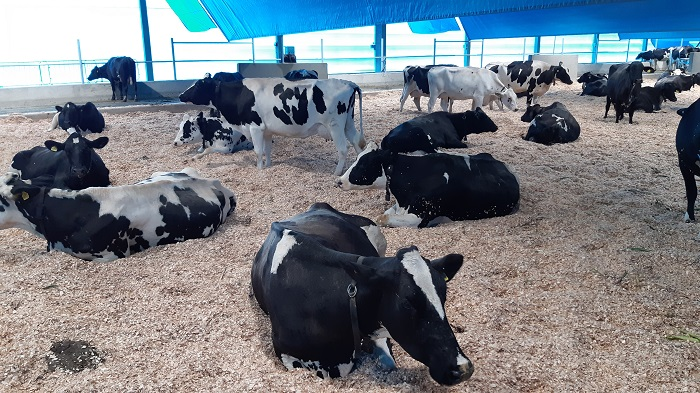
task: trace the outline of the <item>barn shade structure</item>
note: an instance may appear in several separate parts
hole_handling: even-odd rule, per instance
[[[395,0],[328,0],[324,1],[292,0],[282,4],[278,1],[266,0],[247,1],[235,0],[166,0],[189,31],[203,31],[217,26],[228,41],[308,32],[407,22],[415,33],[435,33],[461,29],[455,19],[461,23],[467,39],[485,39],[607,33],[643,33],[648,35],[640,38],[699,38],[700,7],[696,0],[675,0],[671,9],[667,0],[489,0],[470,0],[438,2]]]

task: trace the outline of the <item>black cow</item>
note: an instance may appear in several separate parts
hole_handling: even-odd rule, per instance
[[[237,204],[233,192],[222,186],[218,180],[201,178],[193,169],[187,168],[180,172],[168,173],[156,173],[150,178],[133,185],[109,187],[93,187],[82,190],[62,190],[43,187],[19,179],[16,173],[9,173],[0,178],[0,229],[21,228],[47,240],[47,250],[59,250],[84,260],[107,261],[125,257],[151,247],[211,236],[233,210]]]
[[[674,75],[670,74],[656,81],[654,87],[662,91],[664,98],[675,103],[676,99],[675,93],[678,92],[689,91],[695,84],[700,85],[700,73],[690,75],[682,74]]]
[[[386,189],[395,196],[397,203],[377,219],[378,224],[386,226],[415,226],[421,227],[433,226],[446,221],[471,220],[507,215],[516,211],[519,205],[519,184],[515,176],[504,163],[495,159],[488,153],[469,155],[434,153],[422,155],[409,155],[382,150],[373,141],[368,146],[346,172],[336,180],[336,185],[344,190],[359,189]]]
[[[676,148],[678,153],[679,167],[684,181],[687,201],[687,207],[684,219],[686,222],[695,221],[694,208],[697,195],[697,188],[695,176],[700,176],[700,98],[687,108],[680,109],[676,112],[682,117],[677,128],[676,141]]]
[[[409,96],[413,97],[414,103],[418,111],[422,111],[420,105],[420,101],[421,97],[429,97],[430,93],[428,79],[427,75],[429,70],[434,67],[456,67],[456,65],[448,64],[440,65],[416,66],[408,66],[404,68],[403,73],[404,84],[401,97],[400,98],[400,112],[402,111],[405,102]],[[452,108],[453,100],[448,99],[450,105],[449,112],[452,112]]]
[[[644,67],[642,63],[638,61],[629,63],[619,64],[611,66],[608,81],[608,93],[606,97],[606,105],[604,118],[607,118],[611,103],[616,112],[615,121],[617,124],[628,110],[633,97],[631,97],[635,83],[642,80],[642,74]]]
[[[632,123],[632,119],[635,111],[641,110],[648,114],[661,109],[660,105],[663,100],[663,95],[662,91],[654,87],[648,86],[640,88],[634,95],[628,109],[629,117],[629,122]]]
[[[499,128],[480,107],[474,111],[468,110],[463,113],[452,114],[443,111],[435,112],[409,120],[392,129],[383,139],[381,143],[381,148],[395,152],[410,152],[421,151],[431,153],[437,152],[436,148],[464,148],[468,146],[464,143],[468,134],[488,132],[494,132]]]
[[[653,60],[657,60],[659,61],[664,59],[668,54],[668,49],[662,49],[664,48],[658,49],[659,48],[639,53],[635,59],[636,60],[644,60],[648,61]]]
[[[50,131],[60,126],[62,129],[72,133],[71,128],[78,133],[99,133],[103,131],[105,127],[104,117],[91,101],[83,105],[77,105],[71,102],[67,102],[63,107],[59,106],[55,106],[57,111],[52,120],[49,130]]]
[[[270,231],[254,260],[251,275],[253,292],[259,305],[270,316],[273,346],[276,354],[288,369],[303,367],[312,370],[320,377],[343,377],[352,371],[361,352],[362,342],[371,344],[388,366],[394,368],[395,364],[388,345],[388,338],[395,340],[410,356],[426,365],[433,380],[444,385],[453,385],[468,379],[473,373],[473,365],[461,350],[448,321],[445,310],[447,282],[455,276],[463,263],[463,255],[451,254],[431,261],[422,256],[415,246],[401,248],[393,257],[383,257],[371,239],[366,228],[371,228],[375,234],[378,230],[372,221],[363,217],[341,213],[324,203],[316,203],[307,211],[282,221],[272,223]]]
[[[299,69],[301,70],[293,70],[284,75],[284,78],[288,80],[293,81],[305,79],[318,79],[318,73],[314,70]]]
[[[128,85],[131,84],[134,88],[134,101],[138,100],[137,99],[136,68],[135,61],[129,57],[111,57],[104,66],[94,67],[87,79],[92,80],[102,78],[109,80],[112,88],[112,100],[115,100],[116,92],[119,91],[119,99],[126,102],[128,94]]]
[[[576,140],[580,134],[580,126],[564,104],[560,102],[555,102],[551,105],[546,107],[542,107],[538,104],[528,107],[525,113],[521,118],[521,121],[530,122],[529,129],[523,139],[534,142],[549,145],[556,143],[567,143]]]
[[[577,79],[577,82],[582,83],[582,91],[581,95],[589,95],[594,96],[603,97],[607,95],[607,82],[608,76],[605,74],[586,72]]]
[[[239,81],[244,79],[244,76],[239,72],[216,72],[212,78],[216,81],[227,82]],[[208,75],[210,74],[207,74],[204,76]]]
[[[57,188],[77,190],[89,187],[102,187],[110,185],[109,171],[100,157],[94,150],[103,148],[109,140],[107,137],[101,137],[91,141],[75,131],[62,143],[47,139],[44,146],[37,146],[29,150],[21,151],[14,156],[10,167],[20,175],[23,180],[31,180],[32,184],[53,188]]]

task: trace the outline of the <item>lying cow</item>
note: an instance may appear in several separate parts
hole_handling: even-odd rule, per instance
[[[555,102],[551,105],[546,107],[542,107],[538,104],[528,107],[524,115],[521,117],[521,121],[530,122],[529,129],[523,139],[534,142],[549,145],[556,143],[567,143],[578,139],[580,132],[580,126],[564,104],[560,102]]]
[[[290,71],[284,75],[284,78],[288,80],[293,81],[305,79],[319,79],[317,71],[313,70],[299,69],[301,70],[294,70]]]
[[[400,100],[400,112],[402,112],[405,102],[409,96],[413,98],[414,103],[418,111],[421,111],[420,101],[421,97],[429,97],[430,93],[427,76],[429,70],[434,67],[456,67],[456,65],[447,64],[449,65],[408,66],[403,69],[403,76],[404,84]],[[452,108],[453,100],[449,99],[449,112],[452,112]]]
[[[117,90],[119,93],[119,100],[127,101],[128,91],[128,85],[133,85],[134,89],[134,101],[138,100],[137,99],[136,68],[135,61],[129,57],[112,57],[102,66],[95,66],[87,78],[90,81],[102,78],[109,80],[112,90],[112,96],[111,100],[115,100]]]
[[[676,141],[676,147],[678,155],[679,167],[684,181],[687,201],[687,207],[684,219],[686,222],[695,221],[694,209],[697,196],[697,187],[695,176],[700,176],[700,98],[687,108],[680,109],[676,112],[682,117],[677,128]]]
[[[174,142],[176,146],[189,142],[198,141],[202,140],[202,146],[198,149],[198,153],[191,158],[197,159],[207,154],[214,153],[233,153],[243,150],[253,150],[253,144],[241,133],[226,125],[224,121],[219,118],[213,117],[205,117],[202,111],[196,116],[184,115],[177,135]]]
[[[368,146],[346,172],[336,180],[336,185],[344,190],[359,189],[387,189],[396,199],[397,203],[376,220],[378,224],[391,227],[408,226],[426,227],[449,221],[464,220],[472,220],[507,215],[516,211],[519,205],[519,184],[515,176],[504,164],[486,153],[469,156],[456,154],[436,153],[421,155],[408,155],[382,150],[373,141]]]
[[[674,75],[670,74],[657,80],[655,83],[654,87],[662,91],[666,99],[673,102],[677,100],[675,93],[678,93],[690,90],[695,84],[700,85],[700,73],[690,74],[692,75],[682,74]]]
[[[468,147],[465,143],[468,134],[488,132],[494,132],[499,128],[480,107],[473,111],[468,110],[463,113],[449,113],[440,111],[417,117],[401,124],[390,131],[383,139],[381,143],[381,148],[395,152],[410,152],[421,151],[429,153],[435,153],[437,148],[463,148]]]
[[[507,65],[492,63],[485,67],[497,74],[500,81],[506,86],[512,88],[518,97],[527,96],[527,106],[529,106],[537,102],[541,96],[545,94],[555,82],[557,80],[569,85],[573,83],[566,69],[563,67],[561,62],[556,67],[545,62],[536,60],[529,60],[527,61],[514,61]]]
[[[20,175],[23,180],[30,180],[32,184],[46,187],[77,190],[89,187],[104,187],[110,185],[109,171],[95,149],[102,149],[110,140],[106,137],[101,137],[94,140],[89,140],[75,131],[62,143],[51,140],[45,141],[45,146],[36,146],[29,150],[22,151],[14,155],[11,165],[11,170]]]
[[[644,52],[640,52],[636,57],[635,60],[647,60],[645,61],[655,60],[659,61],[664,59],[668,57],[668,49],[662,49],[656,48],[658,49],[649,50]]]
[[[576,81],[582,84],[582,91],[581,95],[588,95],[601,97],[605,97],[607,94],[607,84],[608,76],[605,74],[586,72],[580,76]]]
[[[636,91],[628,109],[629,117],[629,123],[632,124],[634,112],[639,111],[643,111],[646,113],[652,113],[661,109],[661,104],[663,100],[663,92],[655,87],[647,86],[640,88]]]
[[[201,178],[192,168],[186,168],[182,172],[168,173],[154,173],[152,177],[134,185],[107,187],[94,187],[76,191],[55,189],[37,186],[21,180],[16,173],[9,173],[0,178],[0,229],[20,228],[46,239],[48,250],[59,250],[84,260],[107,261],[125,257],[151,247],[210,236],[234,210],[236,203],[235,195],[217,180]]]
[[[240,81],[240,80],[244,79],[244,76],[239,72],[225,72],[221,71],[223,72],[218,72],[214,74],[212,78],[217,81],[226,82]]]
[[[517,111],[517,98],[513,90],[503,85],[495,74],[485,69],[474,67],[434,67],[428,71],[428,82],[430,94],[428,105],[428,112],[430,113],[437,99],[441,99],[441,108],[447,112],[448,99],[458,100],[472,99],[472,110],[482,106],[485,101],[493,95],[497,96],[501,103],[510,110]]]
[[[468,379],[473,373],[473,365],[461,350],[448,321],[445,308],[447,281],[453,279],[463,263],[463,255],[451,254],[431,261],[422,256],[415,246],[399,249],[395,256],[383,258],[365,228],[376,228],[371,220],[338,212],[327,204],[314,204],[308,211],[279,222],[272,223],[270,231],[254,260],[251,274],[253,292],[259,305],[270,317],[274,352],[288,369],[305,368],[312,370],[320,377],[344,377],[353,370],[362,351],[361,340],[371,344],[388,367],[396,368],[388,343],[390,338],[396,341],[410,356],[426,365],[433,380],[444,385],[454,385]]]
[[[219,110],[224,120],[252,141],[257,158],[257,167],[262,170],[264,157],[266,168],[271,165],[272,135],[303,138],[314,135],[333,140],[338,152],[338,162],[334,174],[339,175],[345,166],[348,150],[346,138],[359,154],[365,144],[362,128],[362,100],[361,89],[355,83],[338,79],[309,79],[297,81],[289,81],[283,78],[247,78],[241,81],[227,83],[214,81],[210,76],[197,81],[178,97],[183,102],[191,102],[198,105],[210,105]],[[356,130],[354,122],[355,92],[359,93],[360,131]]]
[[[103,116],[91,101],[83,105],[78,105],[68,101],[63,107],[59,106],[55,106],[57,112],[54,116],[48,131],[51,131],[60,126],[64,130],[70,133],[74,131],[81,133],[101,133],[105,127],[105,121]],[[73,129],[73,131],[68,130]]]
[[[636,83],[641,87],[642,74],[644,67],[642,63],[638,61],[614,65],[610,69],[610,75],[608,81],[608,93],[606,97],[606,105],[604,118],[607,118],[611,103],[615,111],[615,122],[618,123],[623,117],[625,112],[628,112],[630,104],[633,98],[633,89]]]

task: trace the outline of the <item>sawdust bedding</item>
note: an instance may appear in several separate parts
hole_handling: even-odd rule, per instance
[[[498,132],[469,136],[467,153],[487,152],[507,163],[520,179],[522,197],[519,212],[505,217],[450,223],[430,229],[385,228],[389,254],[414,243],[428,259],[451,253],[463,253],[466,263],[448,287],[447,315],[463,350],[474,363],[476,372],[469,381],[450,389],[437,386],[424,367],[395,345],[398,370],[387,374],[368,361],[345,379],[323,380],[304,370],[286,371],[272,351],[269,322],[250,297],[250,265],[272,222],[299,213],[316,201],[327,201],[339,210],[374,218],[389,207],[381,190],[343,191],[333,187],[337,156],[333,144],[318,137],[303,139],[275,138],[271,168],[258,171],[252,150],[229,155],[213,154],[193,162],[194,145],[175,147],[171,143],[183,114],[157,110],[105,115],[110,143],[100,152],[116,186],[136,182],[157,171],[174,171],[190,165],[207,177],[218,178],[236,193],[239,204],[234,214],[212,237],[153,248],[128,258],[106,263],[85,262],[60,252],[47,253],[45,241],[16,228],[0,232],[0,391],[280,391],[347,392],[446,391],[502,392],[627,391],[697,391],[700,387],[700,344],[665,338],[685,331],[700,332],[700,247],[697,224],[682,222],[685,197],[674,146],[675,132],[680,118],[675,112],[700,98],[700,88],[680,94],[678,103],[665,103],[660,113],[636,113],[634,125],[603,118],[605,98],[579,96],[580,84],[556,85],[542,99],[542,104],[563,101],[581,124],[581,138],[570,144],[545,146],[521,140],[528,124],[519,121],[520,113],[485,110],[499,126]],[[1,163],[9,167],[13,154],[49,139],[64,140],[64,131],[45,131],[49,121],[14,115],[0,119]],[[394,126],[419,114],[409,100],[403,113],[398,112],[400,90],[389,90],[364,94],[364,127],[367,137],[378,142]],[[80,373],[49,371],[47,356],[52,345],[67,340],[89,343],[101,361]],[[471,102],[457,101],[455,110],[466,110]]]

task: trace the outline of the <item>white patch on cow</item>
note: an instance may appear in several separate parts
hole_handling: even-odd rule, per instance
[[[329,372],[321,367],[320,362],[303,360],[287,354],[281,354],[280,358],[284,366],[290,371],[294,369],[294,363],[297,362],[307,369],[316,372],[320,372],[323,379],[329,378]],[[345,377],[351,372],[355,362],[352,360],[348,363],[339,364],[335,366],[338,370],[341,377]],[[355,354],[353,353],[353,359]]]
[[[568,126],[566,122],[563,117],[560,117],[553,113],[551,115],[555,120],[558,124],[560,128],[561,128],[566,132],[568,132]]]
[[[445,317],[444,309],[433,283],[429,268],[417,250],[416,250],[405,253],[401,262],[405,269],[413,278],[415,283],[422,291],[428,300],[432,305],[440,317],[443,321]]]
[[[446,184],[449,183],[449,175],[446,171],[443,175],[443,178],[444,176],[446,180]]]
[[[378,226],[374,225],[363,226],[362,228],[366,234],[369,240],[377,251],[380,257],[384,257],[386,252],[387,244],[386,239],[381,230]]]
[[[465,162],[469,170],[471,170],[470,161],[470,156],[468,155],[463,155]]]
[[[75,138],[72,140],[73,144],[79,144],[80,140],[79,138]]]
[[[298,244],[294,236],[290,234],[290,230],[284,229],[282,237],[277,244],[273,256],[271,267],[271,273],[276,275],[278,268],[282,262],[285,257],[294,245]]]
[[[405,208],[400,207],[397,203],[386,211],[375,220],[378,225],[392,227],[417,227],[423,219],[412,213],[408,213],[409,206]]]
[[[356,189],[385,189],[387,178],[382,167],[382,175],[375,179],[371,185],[360,185],[352,184],[349,179],[351,173],[355,168],[359,160],[365,155],[380,148],[378,146],[374,141],[370,141],[362,152],[359,153],[357,158],[353,164],[339,177],[336,180],[336,185],[345,191]]]
[[[59,118],[60,112],[57,112],[52,119],[51,123],[47,131],[51,131],[57,128],[59,124]]]
[[[469,360],[461,354],[459,354],[457,355],[456,364],[459,366],[465,365],[469,363]]]

